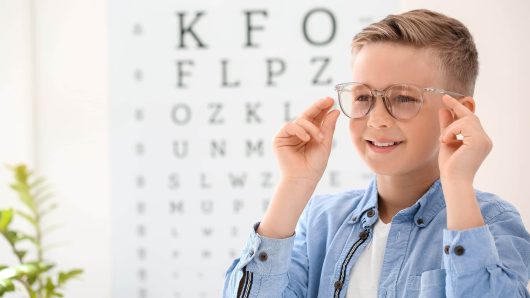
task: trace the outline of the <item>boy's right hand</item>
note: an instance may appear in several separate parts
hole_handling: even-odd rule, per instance
[[[281,171],[281,180],[278,184],[272,199],[257,230],[258,234],[269,238],[282,239],[293,235],[297,223],[302,212],[324,172],[331,151],[333,135],[337,119],[340,113],[339,109],[327,112],[333,105],[333,99],[328,97],[314,103],[304,111],[302,115],[293,121],[285,124],[276,135],[273,140],[273,150]],[[319,138],[320,133],[323,137]]]
[[[305,110],[301,116],[290,122],[286,123],[276,135],[273,141],[273,150],[280,168],[282,179],[310,182],[316,185],[321,178],[326,167],[331,150],[333,136],[336,124],[340,111],[337,109],[327,112],[333,106],[334,100],[328,97],[314,103]]]

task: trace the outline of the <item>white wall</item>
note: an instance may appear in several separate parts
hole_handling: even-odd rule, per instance
[[[110,268],[109,245],[110,241],[108,148],[107,143],[107,62],[106,17],[107,3],[103,1],[60,1],[0,0],[0,134],[2,138],[0,149],[0,206],[4,207],[17,201],[7,186],[7,181],[12,181],[11,173],[3,167],[4,163],[14,164],[23,161],[46,177],[56,192],[60,207],[52,217],[50,224],[61,224],[60,228],[50,234],[45,243],[60,245],[49,252],[48,257],[59,262],[59,268],[67,269],[78,266],[87,270],[81,282],[71,282],[67,292],[67,297],[110,297]],[[14,261],[8,254],[0,253],[0,262]],[[5,243],[0,243],[0,252],[8,251]]]
[[[3,166],[4,162],[10,162],[24,161],[32,163],[34,158],[33,125],[34,121],[32,104],[33,90],[32,86],[33,78],[32,23],[31,18],[30,1],[0,1],[0,132],[2,142],[0,146],[0,156],[2,163],[0,170],[0,180],[5,181],[10,173]],[[0,183],[1,196],[5,198],[7,194],[5,183]]]
[[[31,9],[31,1],[27,0],[17,1],[0,1],[0,134],[1,138],[0,149],[0,208],[17,202],[6,182],[13,181],[11,172],[3,164],[14,165],[19,162],[24,162],[33,165],[35,152],[34,147],[34,117],[32,100],[33,96],[33,55]],[[15,260],[8,254],[0,254],[0,263]],[[7,245],[0,240],[0,251],[6,251]]]
[[[110,297],[110,214],[108,142],[107,3],[102,0],[34,0],[36,36],[32,41],[31,1],[13,0],[0,0],[0,131],[3,141],[0,147],[0,161],[12,163],[22,160],[34,165],[55,186],[61,206],[57,214],[60,222],[68,224],[52,235],[57,240],[68,239],[66,245],[55,250],[50,256],[66,267],[80,266],[86,269],[82,282],[71,282],[67,292],[68,297]],[[478,188],[496,193],[517,206],[526,224],[530,229],[530,191],[526,184],[530,160],[526,153],[530,143],[527,130],[530,126],[530,118],[524,115],[529,108],[528,99],[524,92],[530,77],[530,41],[525,37],[530,26],[530,1],[438,1],[402,0],[402,9],[406,10],[420,6],[444,12],[463,21],[474,35],[479,51],[481,67],[476,93],[477,111],[486,130],[494,141],[494,148],[477,176],[476,184]],[[0,203],[4,204],[6,172],[3,168],[0,172]],[[36,50],[35,70],[32,74],[32,42]],[[31,105],[33,89],[35,105]],[[36,82],[32,90],[33,74]]]
[[[39,116],[36,128],[37,167],[56,187],[61,206],[59,210],[61,222],[67,224],[53,235],[58,242],[68,239],[66,245],[54,251],[53,256],[67,268],[79,266],[86,270],[81,282],[72,282],[67,293],[69,297],[110,297],[110,243],[108,131],[107,26],[107,1],[37,0],[35,4],[36,48],[36,112]]]

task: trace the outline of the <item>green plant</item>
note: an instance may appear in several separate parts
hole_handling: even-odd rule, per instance
[[[11,266],[0,264],[0,298],[6,293],[16,291],[19,284],[27,293],[30,298],[41,298],[64,297],[60,291],[69,280],[82,274],[82,269],[76,269],[51,273],[56,264],[44,259],[43,236],[43,229],[42,220],[57,207],[57,203],[49,203],[53,196],[43,178],[35,177],[32,172],[28,171],[26,166],[22,164],[14,167],[8,167],[13,171],[15,180],[10,186],[16,193],[25,210],[11,208],[7,209],[0,209],[0,234],[7,242],[19,264]],[[15,218],[20,218],[30,224],[33,233],[29,234],[14,229],[12,223]]]

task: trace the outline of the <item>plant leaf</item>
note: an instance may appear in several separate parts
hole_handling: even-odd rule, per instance
[[[3,232],[3,234],[8,241],[12,246],[14,246],[18,239],[18,235],[16,231],[6,230],[8,231]]]
[[[55,264],[51,263],[39,262],[32,262],[28,264],[32,264],[38,267],[39,274],[40,273],[46,272],[48,271],[54,267],[55,267]]]
[[[37,279],[39,277],[36,275],[31,275],[27,277],[27,282],[31,285],[33,285]]]
[[[54,203],[49,206],[49,207],[45,209],[40,212],[41,216],[41,218],[48,214],[48,213],[52,211],[58,207],[58,204],[56,203]]]
[[[37,223],[35,217],[29,214],[19,210],[15,210],[15,213],[23,218],[35,227],[37,227]]]
[[[31,175],[31,172],[28,172],[26,165],[22,164],[18,164],[20,165],[15,166],[14,170],[15,172],[15,177],[17,181],[27,181],[29,176]]]
[[[30,194],[29,191],[28,186],[19,182],[17,182],[10,185],[11,188],[16,191],[19,197],[23,204],[27,206],[33,213],[36,213],[36,207],[33,198]]]
[[[29,184],[29,186],[31,189],[35,189],[42,185],[45,181],[45,179],[41,177],[37,177],[39,178],[36,178],[33,182]]]
[[[8,279],[0,279],[0,297],[4,295],[4,293],[14,291],[15,289],[14,285],[12,281]]]
[[[56,287],[53,283],[51,277],[48,277],[45,285],[46,297],[50,297],[51,298],[54,292]]]
[[[12,189],[17,192],[21,201],[34,213],[36,213],[36,208],[34,199],[30,192],[30,187],[28,183],[29,178],[33,173],[27,170],[26,165],[21,164],[14,167],[15,181],[14,183],[10,185]]]
[[[36,275],[45,272],[49,270],[55,266],[54,264],[49,264],[42,262],[29,262],[24,264],[8,267],[0,270],[0,280],[7,279],[20,278],[21,276],[25,276]]]
[[[24,264],[16,266],[15,268],[17,271],[17,275],[21,275],[19,274],[21,273],[25,275],[30,275],[37,274],[39,271],[39,267],[34,264],[28,263],[26,264]]]
[[[0,210],[0,232],[4,232],[7,231],[8,225],[11,223],[13,215],[13,209],[6,209],[4,210]]]
[[[44,205],[44,203],[45,203],[50,200],[54,197],[54,193],[48,193],[40,197],[35,199],[36,205],[37,209],[38,208]]]
[[[3,234],[10,244],[13,246],[18,242],[25,240],[29,240],[30,241],[37,245],[37,241],[35,237],[28,235],[18,231],[8,230],[3,233]]]
[[[80,275],[84,272],[83,271],[82,269],[75,269],[65,272],[60,272],[58,278],[58,286],[60,286],[64,285],[67,281]]]
[[[15,278],[17,275],[17,271],[15,268],[11,267],[8,267],[1,270],[0,271],[0,280],[9,279]]]
[[[22,259],[25,257],[27,253],[27,251],[23,250],[16,250],[14,251],[17,256],[20,260],[24,260]]]

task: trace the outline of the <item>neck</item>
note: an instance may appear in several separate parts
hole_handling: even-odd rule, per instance
[[[390,222],[394,215],[400,211],[413,205],[430,187],[439,176],[439,171],[437,161],[434,165],[430,165],[417,171],[400,175],[383,175],[377,174],[378,206],[379,214],[384,223]]]

